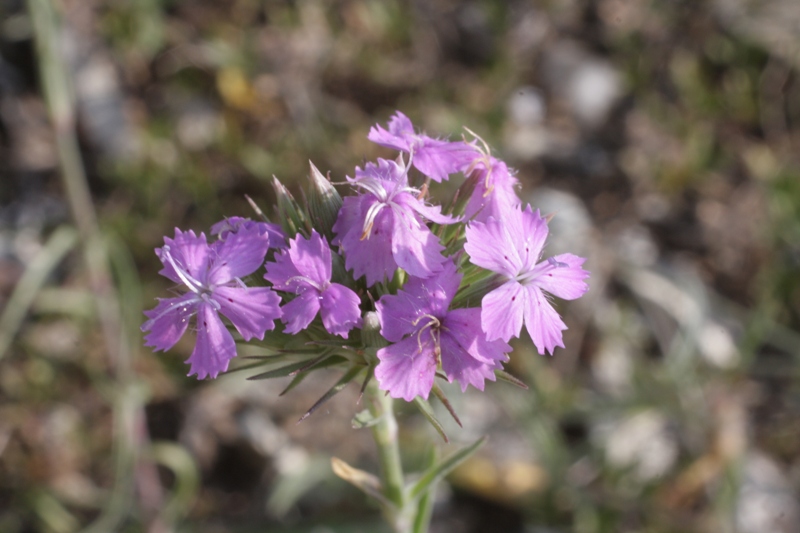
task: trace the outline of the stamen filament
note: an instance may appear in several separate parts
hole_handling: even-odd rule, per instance
[[[170,252],[170,248],[167,244],[162,247],[162,252],[178,276],[191,291],[200,294],[202,288],[202,284],[196,280],[184,269],[179,266],[173,258]]]

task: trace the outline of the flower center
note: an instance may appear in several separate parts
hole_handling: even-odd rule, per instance
[[[439,364],[441,352],[440,340],[442,325],[438,318],[428,313],[417,318],[412,324],[416,328],[423,320],[427,320],[417,332],[418,351],[421,353],[423,350],[423,340],[422,336],[426,331],[430,337],[430,341],[434,344],[434,354],[437,365]]]
[[[555,258],[551,257],[539,263],[532,270],[523,270],[513,279],[523,285],[529,285],[542,276],[547,275],[554,270],[560,268],[565,268],[569,266],[567,263],[557,261]]]

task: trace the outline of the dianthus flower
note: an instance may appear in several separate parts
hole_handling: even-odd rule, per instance
[[[267,272],[263,277],[273,284],[273,289],[296,293],[297,297],[282,307],[283,321],[288,324],[285,332],[294,334],[308,327],[318,312],[325,328],[329,333],[348,338],[348,333],[352,328],[361,326],[360,299],[354,291],[340,284],[330,282],[332,270],[331,251],[326,241],[313,229],[310,239],[299,236],[295,239],[290,240],[289,248],[275,257],[275,263],[267,263]]]
[[[488,339],[501,339],[505,341],[519,336],[523,322],[540,354],[553,353],[556,346],[563,347],[562,332],[567,328],[545,295],[545,291],[558,297],[569,300],[578,298],[588,290],[585,280],[590,274],[580,267],[586,259],[570,254],[561,254],[539,262],[548,232],[547,222],[529,206],[523,212],[519,208],[511,210],[501,219],[490,217],[485,223],[473,222],[467,225],[465,250],[473,264],[502,275],[508,280],[498,288],[485,295],[482,301],[481,323]]]
[[[182,232],[176,228],[174,240],[166,237],[164,246],[155,250],[164,267],[159,273],[177,283],[183,284],[190,291],[175,298],[160,299],[156,307],[144,314],[149,318],[140,329],[150,332],[145,336],[146,344],[157,351],[170,349],[184,334],[192,316],[197,315],[196,321],[197,339],[195,347],[187,362],[191,365],[189,375],[197,374],[199,380],[209,376],[213,378],[227,369],[229,362],[237,354],[234,339],[219,317],[220,313],[227,317],[245,341],[255,338],[263,339],[265,332],[274,328],[274,320],[281,316],[280,299],[271,289],[264,287],[246,287],[240,278],[251,274],[261,266],[269,246],[269,238],[261,227],[244,227],[209,245],[203,232],[197,237],[193,231]]]
[[[396,295],[385,295],[376,304],[382,336],[394,343],[377,351],[380,362],[375,369],[375,375],[382,390],[387,390],[392,397],[411,401],[416,395],[427,399],[439,365],[449,381],[459,381],[463,392],[469,384],[483,391],[485,379],[495,380],[494,370],[500,369],[512,347],[501,340],[488,341],[480,327],[480,308],[448,309],[463,277],[449,261],[442,271],[427,279],[411,278]]]
[[[242,229],[247,229],[258,228],[261,233],[267,233],[269,240],[269,247],[277,249],[284,249],[287,247],[285,234],[279,225],[273,223],[254,221],[248,218],[236,216],[227,217],[221,221],[216,223],[210,228],[210,234],[215,235],[220,239],[225,239],[229,234],[237,232]]]
[[[517,209],[521,202],[516,191],[518,180],[513,176],[504,162],[478,151],[478,155],[464,172],[469,178],[475,180],[475,187],[465,208],[464,219],[485,222],[490,217],[501,219],[507,211]]]
[[[389,122],[387,130],[378,125],[372,127],[368,135],[369,140],[379,145],[410,153],[413,166],[436,182],[440,182],[449,178],[449,174],[457,172],[471,160],[472,147],[463,142],[450,142],[415,133],[411,120],[398,110]]]
[[[336,222],[333,227],[336,236],[332,243],[340,245],[345,254],[347,270],[353,270],[355,279],[366,275],[367,285],[371,286],[387,277],[391,279],[395,270],[400,267],[413,276],[426,277],[441,270],[443,264],[446,260],[441,253],[444,248],[436,237],[423,222],[422,217],[437,223],[444,224],[455,222],[451,217],[441,214],[439,206],[428,206],[418,197],[419,191],[408,186],[407,169],[400,158],[397,162],[378,159],[378,165],[369,162],[363,170],[357,167],[354,179],[348,177],[348,182],[366,192],[355,196],[345,197]]]

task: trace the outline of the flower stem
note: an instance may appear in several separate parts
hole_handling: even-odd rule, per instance
[[[374,380],[367,386],[368,407],[370,412],[377,422],[371,429],[378,451],[382,482],[382,492],[390,504],[384,505],[384,516],[396,533],[410,533],[413,520],[413,507],[408,500],[404,486],[404,480],[398,440],[398,427],[393,410],[393,399],[379,389],[377,384]]]

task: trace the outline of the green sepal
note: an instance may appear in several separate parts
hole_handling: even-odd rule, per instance
[[[446,444],[449,440],[440,421],[436,417],[431,406],[427,401],[417,395],[413,401],[422,414],[440,435]]]
[[[464,427],[463,426],[460,420],[446,396],[439,386],[435,382],[431,390],[444,406],[455,421],[460,427]]]
[[[477,441],[453,454],[440,463],[429,468],[415,484],[411,488],[409,492],[409,496],[412,500],[416,500],[425,494],[437,483],[459,465],[475,453],[486,441],[486,437],[481,437]]]
[[[459,289],[450,306],[457,307],[465,306],[471,303],[475,305],[479,305],[484,296],[491,291],[499,287],[507,281],[502,276],[472,265],[466,264],[463,269],[464,273]]]
[[[518,378],[514,376],[503,370],[495,370],[495,374],[498,379],[516,386],[526,390],[530,389],[525,383]]]

